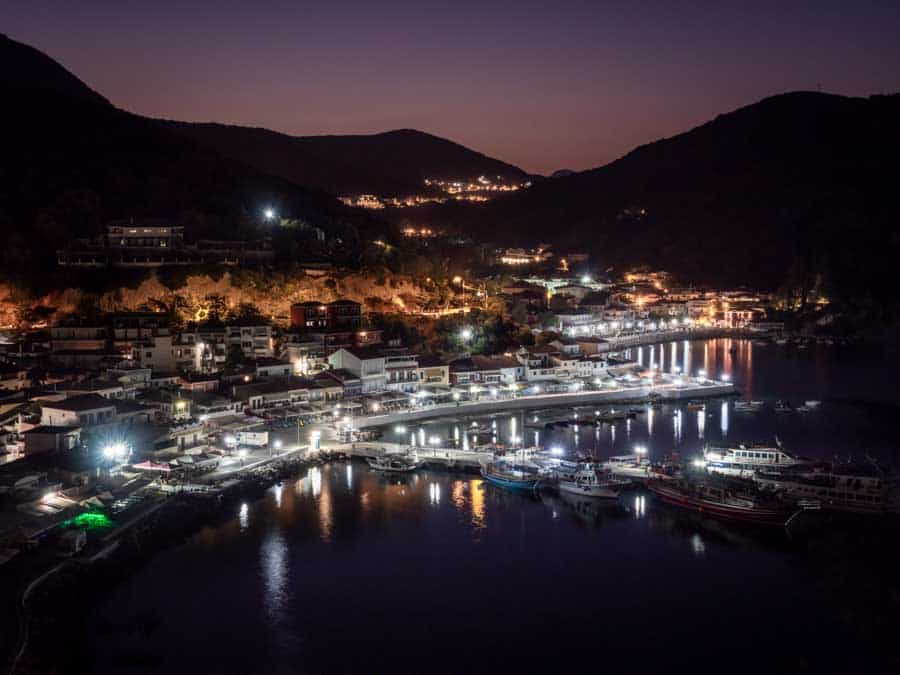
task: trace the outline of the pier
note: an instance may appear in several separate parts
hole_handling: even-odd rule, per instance
[[[701,340],[719,338],[731,338],[740,339],[763,336],[764,334],[743,329],[725,328],[704,328],[688,327],[681,329],[666,331],[658,331],[607,337],[607,348],[601,351],[615,352],[634,347],[651,345],[684,340]]]
[[[712,382],[703,384],[643,386],[602,390],[532,395],[509,398],[502,398],[467,402],[462,401],[436,405],[419,409],[380,415],[370,415],[353,419],[353,428],[362,429],[392,424],[412,422],[452,415],[478,415],[533,408],[586,406],[600,404],[639,403],[654,398],[663,401],[672,401],[715,397],[732,395],[738,393],[732,383]]]
[[[425,464],[432,467],[467,471],[478,470],[483,464],[492,460],[494,454],[489,451],[467,450],[452,448],[420,448],[401,444],[381,442],[359,442],[351,444],[342,444],[328,447],[329,451],[341,453],[351,457],[368,458],[379,456],[385,453],[405,453],[410,450],[415,450],[417,457]]]

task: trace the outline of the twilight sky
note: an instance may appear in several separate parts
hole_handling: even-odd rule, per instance
[[[775,93],[807,88],[857,96],[900,91],[900,3],[896,0],[791,2],[604,2],[593,0],[408,2],[396,0],[258,1],[205,0],[138,2],[130,0],[5,0],[0,6],[0,30],[49,54],[118,106],[149,116],[261,126],[293,134],[366,133],[406,127],[432,132],[535,172],[594,167],[615,159],[637,145],[688,129],[719,114]]]

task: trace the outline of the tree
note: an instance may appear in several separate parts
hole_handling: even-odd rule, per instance
[[[549,305],[550,310],[555,311],[564,311],[571,308],[572,296],[564,294],[555,294],[550,298]]]
[[[522,324],[526,324],[528,319],[528,310],[526,304],[520,300],[515,300],[510,311],[510,316],[515,323]]]
[[[554,327],[557,323],[556,315],[552,312],[548,311],[542,313],[539,317],[539,321],[542,328],[547,329]]]
[[[225,367],[233,369],[246,363],[247,359],[240,345],[236,344],[230,344],[226,353]]]
[[[266,321],[257,307],[251,303],[241,302],[230,315],[232,319],[255,321]]]

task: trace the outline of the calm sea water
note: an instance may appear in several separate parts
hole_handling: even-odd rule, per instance
[[[492,488],[477,477],[433,472],[386,480],[359,463],[334,463],[272,488],[262,499],[238,505],[227,523],[204,530],[180,547],[163,553],[117,588],[85,622],[86,668],[97,673],[326,673],[681,672],[897,672],[896,626],[900,620],[896,527],[881,522],[815,523],[798,534],[762,533],[672,511],[637,491],[612,504],[548,495],[519,495]],[[540,435],[539,442],[615,454],[645,443],[656,454],[697,449],[706,441],[780,438],[793,450],[824,456],[870,453],[890,462],[896,452],[895,355],[866,349],[819,348],[803,353],[722,340],[691,345],[689,358],[712,373],[727,372],[755,398],[822,399],[821,413],[743,416],[716,401],[703,416],[673,406],[616,426]],[[452,438],[454,426],[471,424],[471,419],[426,426],[428,434]],[[508,415],[496,418],[498,434],[513,433]],[[678,344],[676,360],[684,364],[683,345]]]

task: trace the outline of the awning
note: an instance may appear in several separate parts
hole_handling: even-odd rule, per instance
[[[152,471],[169,472],[172,470],[170,465],[157,463],[150,461],[146,461],[141,463],[132,465],[132,468],[141,471]]]

